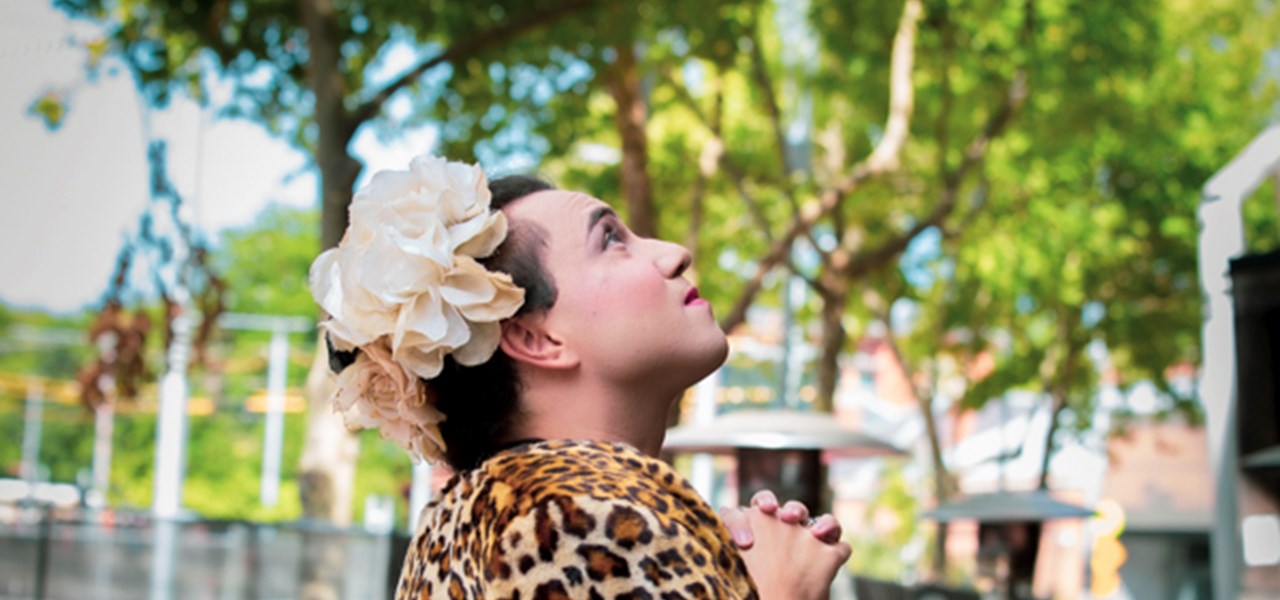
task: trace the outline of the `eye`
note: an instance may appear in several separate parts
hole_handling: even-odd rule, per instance
[[[605,249],[614,244],[620,244],[623,240],[623,235],[619,228],[612,224],[607,223],[603,225],[602,246]]]

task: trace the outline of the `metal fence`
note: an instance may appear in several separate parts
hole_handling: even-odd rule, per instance
[[[378,535],[359,530],[295,523],[274,525],[248,522],[196,520],[158,522],[139,514],[55,510],[45,505],[0,505],[0,598],[68,599],[73,598],[123,599],[275,599],[307,597],[386,598],[392,593],[404,546],[389,535]],[[304,589],[308,581],[325,581],[328,591]],[[158,555],[155,548],[170,548]]]

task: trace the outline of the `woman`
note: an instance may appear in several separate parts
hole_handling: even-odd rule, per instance
[[[423,459],[444,459],[459,473],[425,511],[401,575],[398,598],[757,598],[821,598],[849,552],[830,516],[809,530],[794,524],[808,515],[793,503],[779,509],[771,496],[761,496],[756,507],[726,512],[734,534],[671,467],[658,459],[669,405],[684,389],[714,371],[727,357],[727,343],[704,300],[682,275],[691,263],[688,252],[676,244],[634,236],[606,204],[585,194],[556,190],[534,178],[514,177],[488,183],[478,168],[420,156],[406,172],[381,172],[352,200],[350,226],[339,248],[323,253],[312,267],[312,292],[332,318],[324,323],[332,347],[331,362],[339,373],[334,405],[351,426],[373,426]]]

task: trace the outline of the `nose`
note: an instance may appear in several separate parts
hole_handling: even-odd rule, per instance
[[[651,240],[655,249],[655,264],[659,270],[665,277],[674,279],[681,276],[691,265],[692,257],[689,251],[679,244],[658,240]]]

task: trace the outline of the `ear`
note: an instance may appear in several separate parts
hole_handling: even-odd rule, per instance
[[[579,360],[575,353],[560,339],[544,327],[542,315],[523,315],[503,322],[500,346],[504,353],[517,362],[546,369],[559,370],[569,369],[578,366]]]

